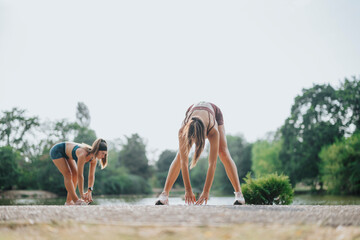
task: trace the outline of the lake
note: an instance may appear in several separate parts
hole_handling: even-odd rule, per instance
[[[360,196],[343,196],[321,195],[300,194],[295,196],[292,205],[360,205]],[[99,197],[95,196],[92,204],[97,205],[154,205],[156,198],[155,196],[113,196]],[[7,199],[0,199],[0,205],[63,205],[65,201],[65,197],[60,198],[41,199],[31,198]],[[217,197],[213,196],[208,200],[208,205],[233,205],[234,196],[222,197]],[[170,205],[183,205],[185,204],[181,197],[170,197],[169,200]]]

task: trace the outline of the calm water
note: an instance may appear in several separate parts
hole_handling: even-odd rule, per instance
[[[360,196],[338,196],[322,195],[304,195],[295,195],[292,205],[360,205]],[[93,204],[96,205],[154,205],[157,197],[149,196],[132,196],[110,197],[96,197],[95,195]],[[61,198],[49,199],[34,199],[30,198],[14,199],[0,199],[0,205],[63,205],[65,201],[65,197]],[[208,200],[208,205],[232,205],[234,198],[232,197],[211,197],[209,201]],[[181,197],[170,197],[169,201],[171,205],[183,205],[185,204]]]

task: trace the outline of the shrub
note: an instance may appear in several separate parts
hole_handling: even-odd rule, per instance
[[[246,183],[242,185],[242,191],[247,204],[266,205],[280,204],[281,205],[288,205],[292,203],[294,192],[291,186],[288,176],[275,174],[268,174],[256,179],[252,179],[249,172],[244,179]]]

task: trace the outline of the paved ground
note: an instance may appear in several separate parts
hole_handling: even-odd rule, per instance
[[[360,206],[281,206],[262,206],[249,205],[245,206],[0,206],[0,223],[51,223],[71,221],[78,223],[89,223],[115,224],[141,226],[150,225],[173,226],[221,226],[232,224],[254,223],[287,225],[296,224],[309,224],[313,225],[334,227],[341,226],[360,226]]]
[[[360,206],[226,206],[88,206],[45,206],[0,206],[0,240],[14,240],[21,239],[26,240],[69,239],[86,240],[111,239],[168,240],[176,239],[197,240],[201,239],[214,240],[222,239],[227,240],[251,239],[258,240],[290,240],[294,239],[319,240],[327,240],[331,239],[342,240],[360,240]]]

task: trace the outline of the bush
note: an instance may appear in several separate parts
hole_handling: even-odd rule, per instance
[[[261,177],[257,179],[252,179],[249,172],[244,179],[246,183],[242,185],[242,191],[247,204],[266,205],[280,204],[281,205],[288,205],[292,203],[294,192],[291,186],[288,176],[283,175],[271,174],[266,175]]]

